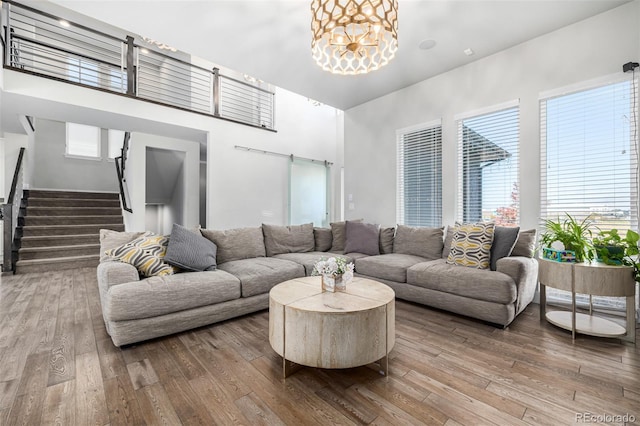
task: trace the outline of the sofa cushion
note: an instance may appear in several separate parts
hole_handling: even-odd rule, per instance
[[[422,263],[411,266],[407,271],[407,283],[412,285],[475,299],[504,304],[514,303],[517,295],[516,285],[512,278],[504,273],[483,269],[468,268],[447,264],[445,258]]]
[[[164,259],[166,263],[180,268],[187,271],[197,272],[198,271],[211,271],[216,269],[216,257],[217,247],[213,242],[203,237],[198,230],[191,230],[175,223],[170,236],[166,254]]]
[[[218,266],[223,263],[235,260],[263,257],[266,255],[263,233],[261,227],[240,228],[225,230],[213,230],[201,229],[200,231],[204,237],[216,244],[217,248],[217,260]]]
[[[496,226],[494,230],[494,237],[490,252],[490,269],[495,272],[497,261],[500,259],[510,255],[516,242],[519,231],[519,227],[510,227]]]
[[[360,222],[346,221],[345,232],[346,236],[345,241],[345,253],[360,253],[370,255],[380,255],[380,230],[379,225]]]
[[[535,250],[536,240],[536,229],[529,229],[531,230],[520,231],[517,239],[513,249],[510,256],[522,256],[526,257],[533,258]]]
[[[330,251],[336,253],[345,254],[346,228],[346,222],[342,222],[336,222],[330,223],[332,234],[332,245]],[[357,219],[352,222],[362,222],[362,219]]]
[[[452,240],[456,230],[456,228],[457,227],[448,225],[446,229],[443,246],[442,257],[443,259],[447,259],[448,256],[450,252]]]
[[[315,246],[314,247],[314,251],[319,252],[325,252],[330,250],[332,245],[333,240],[332,231],[330,228],[322,228],[314,227],[313,229]]]
[[[441,257],[443,248],[443,228],[411,227],[398,224],[395,236],[393,248],[394,253],[412,255],[422,257],[428,259],[436,259]]]
[[[231,261],[219,265],[219,269],[223,270],[235,276],[240,280],[242,297],[247,297],[269,292],[272,287],[280,283],[288,280],[305,276],[305,270],[302,265],[286,260],[273,257],[263,257]]]
[[[481,222],[477,223],[465,224],[457,226],[451,245],[451,250],[446,261],[448,264],[483,269],[489,269],[490,263],[490,252],[493,240],[495,223],[491,222]]]
[[[112,321],[130,320],[154,317],[166,314],[214,304],[240,298],[240,281],[235,277],[223,271],[209,271],[207,272],[192,272],[160,277],[153,277],[139,281],[110,286],[106,294],[104,302],[105,317]]]
[[[395,232],[395,227],[390,227],[386,228],[380,228],[379,239],[379,246],[380,254],[388,254],[393,253],[393,248]]]
[[[315,243],[312,223],[300,225],[282,226],[263,224],[262,228],[264,236],[264,242],[266,250],[266,255],[269,257],[284,253],[297,253],[314,251]]]
[[[110,250],[128,243],[144,234],[144,232],[123,232],[106,229],[100,229],[100,262],[109,261],[115,261],[110,256],[106,254],[106,251]]]
[[[358,274],[366,275],[370,277],[383,279],[402,283],[406,282],[406,272],[408,268],[418,263],[426,261],[427,259],[417,256],[405,254],[393,253],[391,254],[364,257],[355,260],[355,269]]]
[[[157,235],[152,232],[145,232],[143,235],[127,243],[112,249],[105,252],[111,259],[134,265],[141,275],[146,277],[170,275],[178,271],[176,268],[164,262],[164,256],[165,256],[169,239],[165,236]]]
[[[354,256],[360,256],[360,254],[353,254],[346,255],[314,251],[316,252],[302,253],[289,253],[276,255],[275,258],[290,261],[302,265],[305,269],[305,275],[309,276],[311,275],[315,264],[322,259],[326,259],[330,257],[344,258],[348,264],[354,261]]]

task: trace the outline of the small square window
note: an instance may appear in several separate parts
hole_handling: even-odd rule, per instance
[[[70,156],[84,157],[96,159],[101,158],[100,151],[100,128],[94,126],[90,126],[73,123],[67,123],[66,154]]]

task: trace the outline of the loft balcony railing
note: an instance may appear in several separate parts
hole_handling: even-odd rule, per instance
[[[13,1],[4,1],[2,10],[3,40],[5,51],[3,62],[6,68],[118,94],[274,131],[275,93],[259,83],[255,84],[221,74],[218,68],[207,69],[176,56],[189,56],[179,53],[172,55],[157,50],[143,41],[139,44],[134,37],[128,36],[123,39]]]

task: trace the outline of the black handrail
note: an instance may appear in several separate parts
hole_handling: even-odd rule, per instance
[[[22,163],[24,155],[25,149],[24,147],[20,149],[19,154],[16,165],[13,178],[9,196],[6,204],[14,204],[14,200],[18,181],[19,174],[22,167]]]
[[[123,209],[128,212],[132,214],[132,209],[128,205],[126,200],[126,196],[124,188],[124,174],[127,156],[128,147],[129,147],[130,132],[125,132],[123,143],[121,150],[121,155],[114,159],[116,170],[119,186],[120,196]]]

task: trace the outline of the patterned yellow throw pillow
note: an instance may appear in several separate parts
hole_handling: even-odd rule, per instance
[[[124,262],[132,265],[145,277],[170,275],[178,270],[174,267],[163,262],[163,259],[165,255],[169,239],[165,236],[155,234],[151,232],[146,232],[141,236],[126,244],[106,251],[105,254],[118,261]]]
[[[451,245],[451,249],[446,262],[449,264],[471,267],[481,269],[488,269],[490,265],[490,253],[493,241],[495,224],[492,222],[482,222],[480,223],[465,224],[457,226]]]

